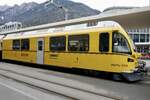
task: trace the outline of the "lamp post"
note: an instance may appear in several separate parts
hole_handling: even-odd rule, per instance
[[[61,5],[55,3],[54,0],[49,0],[47,4],[46,5],[46,6],[50,4],[52,4],[57,7],[61,9],[65,12],[65,20],[68,20],[69,16],[68,18],[68,9],[65,7]]]

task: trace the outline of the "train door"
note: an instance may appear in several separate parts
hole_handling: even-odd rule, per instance
[[[37,41],[37,64],[43,64],[44,62],[44,38],[39,38]]]

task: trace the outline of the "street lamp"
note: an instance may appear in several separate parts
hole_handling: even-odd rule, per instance
[[[52,4],[57,7],[61,9],[65,12],[65,20],[68,20],[69,16],[68,18],[68,9],[65,7],[61,5],[55,3],[54,0],[49,0],[47,4],[45,5],[48,6],[50,4]]]

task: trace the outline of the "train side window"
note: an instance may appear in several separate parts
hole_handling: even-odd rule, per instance
[[[41,51],[43,50],[43,41],[38,41],[38,50]]]
[[[66,47],[66,37],[64,36],[61,36],[57,37],[50,37],[50,50],[53,51],[65,51]]]
[[[89,51],[89,35],[87,34],[83,35],[77,35],[69,36],[68,46],[68,50],[71,51]]]
[[[109,50],[109,33],[100,33],[99,42],[99,51],[104,52],[108,52]]]
[[[21,50],[29,50],[29,39],[22,39],[21,42]]]
[[[13,50],[20,50],[20,40],[13,40],[13,47],[12,45]]]

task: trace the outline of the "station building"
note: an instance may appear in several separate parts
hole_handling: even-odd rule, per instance
[[[145,25],[147,17],[146,15],[146,18],[145,15],[147,14],[145,13],[143,17],[143,18],[145,17],[145,20],[144,19],[145,23],[138,25],[139,23],[138,21],[136,25],[137,18],[136,20],[136,14],[134,14],[134,18],[132,14],[132,16],[129,16],[132,18],[127,18],[129,19],[127,20],[125,19],[128,19],[126,18],[122,19],[122,20],[126,20],[127,22],[128,22],[127,24],[123,26],[130,36],[134,42],[136,46],[137,51],[143,54],[143,56],[144,54],[146,58],[150,58],[150,27],[147,25]],[[126,11],[131,11],[136,8],[139,9],[141,8],[137,7],[111,7],[106,9],[101,13],[105,14],[118,13]],[[134,22],[133,23],[135,24],[130,25],[130,23]],[[125,23],[123,21],[121,22]],[[132,20],[131,22],[129,21]],[[139,18],[138,20],[140,20]],[[142,18],[142,15],[141,16]],[[150,21],[150,18],[149,19]]]
[[[22,28],[22,23],[20,22],[7,22],[9,23],[5,23],[5,24],[0,26],[0,32],[3,32],[16,30]]]

